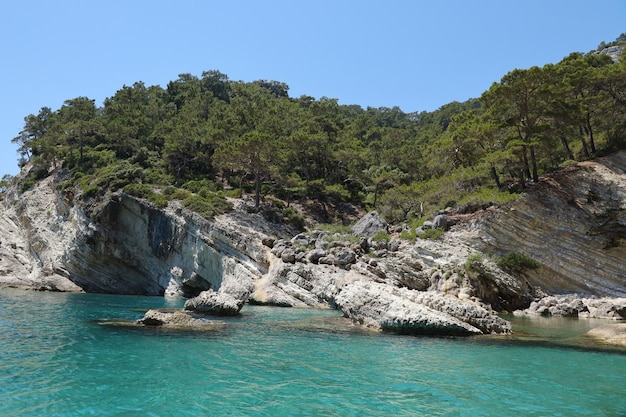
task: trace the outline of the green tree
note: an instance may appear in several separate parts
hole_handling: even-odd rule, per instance
[[[513,134],[506,145],[519,153],[523,162],[525,172],[534,182],[538,182],[537,156],[536,151],[545,132],[550,126],[550,120],[547,116],[546,112],[548,96],[547,89],[550,80],[542,69],[538,67],[533,67],[527,70],[516,69],[510,72],[503,77],[500,83],[494,83],[488,91],[483,94],[482,99],[487,106],[495,109],[492,113],[502,125],[508,127]]]

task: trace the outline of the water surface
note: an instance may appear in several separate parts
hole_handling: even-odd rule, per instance
[[[0,416],[617,416],[626,416],[626,358],[625,351],[593,349],[581,342],[580,334],[602,322],[590,320],[514,320],[515,337],[443,338],[411,337],[354,332],[335,325],[339,312],[329,310],[308,310],[245,306],[241,317],[221,319],[226,323],[220,330],[210,332],[158,331],[101,325],[102,320],[133,320],[141,317],[143,308],[181,307],[183,300],[107,295],[50,293],[1,290],[0,303]]]

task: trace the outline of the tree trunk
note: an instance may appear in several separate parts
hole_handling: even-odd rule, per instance
[[[591,155],[589,155],[589,151],[586,140],[585,141],[586,129],[587,128],[583,129],[582,126],[579,130],[579,132],[581,140],[583,153],[586,158],[587,158]]]
[[[574,156],[570,148],[567,140],[565,136],[561,135],[560,138],[562,144],[570,160],[575,160]]]
[[[260,205],[260,198],[261,180],[261,176],[257,173],[255,173],[255,208],[259,209]]]
[[[596,154],[595,142],[594,139],[593,130],[591,124],[591,117],[589,112],[587,112],[586,119],[586,129],[588,133],[589,137],[589,141],[591,149],[592,154]]]
[[[527,149],[524,145],[522,156],[524,173],[526,178],[531,178],[531,174],[529,164],[527,152]]]
[[[532,176],[533,182],[537,183],[539,180],[538,175],[536,158],[535,153],[535,148],[532,144],[530,147],[530,154],[532,169]]]
[[[492,178],[493,178],[498,189],[501,188],[501,184],[495,166],[492,165],[490,169]]]

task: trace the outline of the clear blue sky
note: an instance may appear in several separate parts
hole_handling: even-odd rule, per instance
[[[340,104],[357,104],[364,107],[399,106],[404,112],[432,111],[449,102],[477,97],[510,70],[557,62],[572,52],[590,52],[602,41],[611,42],[626,30],[626,0],[528,0],[522,1],[490,0],[319,0],[313,1],[279,0],[174,0],[72,0],[7,0],[0,3],[0,174],[17,174],[17,153],[10,141],[23,128],[23,118],[46,105],[56,111],[66,100],[83,95],[96,100],[97,106],[123,86],[138,82],[164,86],[183,72],[199,76],[205,70],[220,70],[232,80],[251,81],[265,79],[288,83],[291,97],[304,96],[338,98]]]

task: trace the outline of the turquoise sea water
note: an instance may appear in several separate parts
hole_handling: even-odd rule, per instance
[[[183,302],[156,298],[84,294],[43,293],[2,290],[0,294],[0,416],[479,416],[626,416],[626,352],[593,350],[565,345],[576,344],[576,336],[595,323],[588,320],[517,321],[517,338],[424,338],[349,332],[331,327],[339,312],[245,306],[241,317],[224,319],[224,326],[216,332],[159,331],[102,325],[102,319],[133,320],[142,316],[142,308],[179,307]]]

